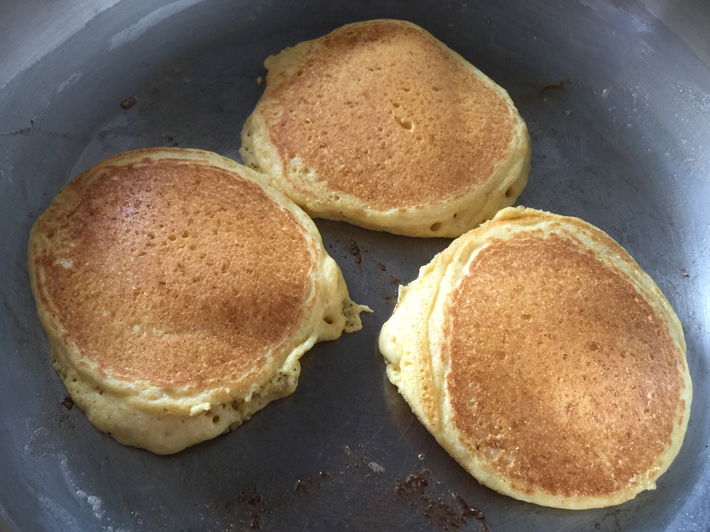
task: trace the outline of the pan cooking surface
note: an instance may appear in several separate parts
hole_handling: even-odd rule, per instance
[[[428,530],[480,530],[483,522],[492,531],[706,531],[710,525],[710,479],[708,362],[710,199],[710,42],[704,34],[710,11],[700,0],[682,11],[662,2],[476,2],[318,2],[187,0],[146,2],[107,0],[81,2],[2,2],[0,26],[0,274],[0,531],[51,531]],[[508,90],[530,128],[533,154],[530,181],[518,204],[583,218],[617,239],[655,280],[675,308],[685,328],[694,399],[689,428],[679,457],[653,490],[615,508],[575,512],[543,508],[504,497],[478,484],[436,444],[386,378],[376,343],[380,326],[391,314],[399,284],[413,281],[420,267],[448,245],[449,239],[413,239],[368,231],[341,223],[317,221],[327,248],[342,269],[354,301],[373,307],[362,331],[314,347],[302,360],[302,376],[296,393],[269,405],[236,431],[166,458],[123,446],[93,428],[80,410],[64,399],[68,395],[50,364],[48,343],[36,315],[27,277],[26,244],[31,225],[70,178],[119,151],[154,146],[204,148],[238,160],[239,131],[263,90],[257,83],[265,57],[302,40],[318,37],[347,22],[385,17],[410,20],[430,31]]]

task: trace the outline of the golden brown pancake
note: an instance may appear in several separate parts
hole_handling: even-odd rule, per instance
[[[265,92],[243,128],[241,156],[246,164],[271,176],[275,184],[312,216],[350,222],[363,227],[412,236],[457,236],[492,217],[499,209],[513,204],[526,185],[531,161],[527,128],[506,91],[423,29],[403,21],[377,20],[347,25],[319,39],[304,42],[266,59],[268,72]]]
[[[654,486],[657,478],[666,471],[680,449],[687,426],[692,395],[682,327],[666,298],[624,249],[603,232],[580,220],[522,208],[502,210],[493,220],[464,235],[421,270],[419,278],[400,290],[398,306],[380,334],[380,348],[387,361],[387,374],[425,426],[461,465],[482,483],[506,495],[547,506],[580,509],[617,505]]]
[[[359,307],[350,300],[340,270],[324,250],[316,226],[295,204],[265,184],[258,173],[213,153],[196,150],[148,149],[119,154],[86,171],[64,188],[32,228],[29,244],[30,276],[40,318],[48,334],[55,366],[76,404],[86,412],[92,423],[124,444],[143,447],[160,454],[171,453],[234,428],[272,400],[294,392],[300,370],[298,359],[317,341],[330,340],[360,328]]]

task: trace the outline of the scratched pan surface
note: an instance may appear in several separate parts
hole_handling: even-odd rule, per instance
[[[393,530],[480,530],[482,521],[466,512],[456,496],[483,512],[489,531],[704,531],[710,529],[709,390],[707,384],[709,356],[710,114],[710,3],[570,1],[360,2],[183,0],[146,2],[127,0],[0,1],[0,444],[0,531],[72,531]],[[404,18],[425,27],[508,89],[532,131],[533,170],[520,204],[581,217],[605,230],[624,245],[666,293],[685,326],[695,397],[685,445],[656,490],[616,508],[575,513],[538,507],[503,497],[479,485],[435,444],[385,377],[376,341],[380,326],[391,314],[398,282],[406,282],[449,241],[410,239],[367,231],[339,223],[318,222],[326,244],[342,268],[354,299],[375,309],[360,332],[316,347],[303,360],[302,378],[296,394],[272,404],[235,432],[167,458],[125,447],[92,428],[81,411],[61,405],[66,393],[49,362],[47,341],[36,316],[27,278],[25,247],[30,226],[68,180],[103,158],[124,150],[152,146],[196,147],[238,158],[239,130],[259,97],[263,58],[286,46],[321,35],[345,23],[380,17]],[[428,485],[402,482],[411,474],[428,475]],[[118,103],[133,95],[138,102],[125,111]]]

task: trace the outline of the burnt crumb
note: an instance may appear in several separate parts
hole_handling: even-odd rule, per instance
[[[595,529],[600,529],[601,527],[599,523],[595,523]]]
[[[377,262],[377,264],[380,270],[384,272],[385,271],[387,271],[387,269],[385,265],[379,262]]]
[[[391,294],[383,296],[384,301],[390,306],[393,308],[395,307],[397,302],[398,296],[397,294]]]
[[[174,136],[168,135],[167,134],[164,138],[167,143],[170,143],[171,147],[175,147],[179,146],[179,142],[175,140]]]
[[[565,92],[568,85],[572,82],[568,79],[555,84],[551,84],[546,86],[542,88],[539,94],[541,97],[551,92]]]
[[[299,479],[297,480],[294,487],[294,491],[305,493],[309,492],[313,485],[313,480],[308,478],[303,480]]]
[[[350,252],[352,256],[354,261],[357,265],[361,265],[362,261],[362,259],[359,247],[355,241],[352,241],[350,247]]]
[[[399,278],[395,277],[394,275],[390,275],[390,284],[398,284],[401,282]]]
[[[67,410],[71,410],[75,404],[71,397],[70,396],[66,396],[61,403]]]
[[[484,513],[480,510],[476,508],[470,507],[464,499],[459,495],[455,493],[455,497],[461,506],[461,511],[463,515],[474,517],[482,521],[485,519]]]
[[[294,486],[294,491],[301,493],[309,493],[313,487],[319,488],[325,480],[329,478],[329,473],[322,471],[320,471],[317,478],[313,479],[313,478],[298,479]]]
[[[239,493],[235,498],[237,502],[253,507],[255,507],[262,503],[263,499],[256,491],[256,487],[252,487]]]
[[[481,524],[480,532],[490,532],[490,531],[486,524],[484,523]]]
[[[689,273],[687,271],[683,271],[683,276],[687,278],[688,276],[689,278]]]
[[[251,518],[250,525],[252,529],[257,530],[261,529],[264,514],[271,514],[274,507],[266,505],[263,498],[256,490],[255,485],[240,492],[229,499],[218,509],[232,516],[234,512],[240,506],[249,512],[249,517]]]
[[[398,480],[395,484],[395,492],[396,496],[402,498],[410,496],[424,495],[425,488],[428,487],[429,481],[428,482],[429,471],[425,469],[421,471],[410,475],[404,480]]]
[[[134,106],[137,100],[135,96],[131,96],[120,103],[121,108],[124,109],[129,109]]]
[[[481,520],[485,517],[481,511],[470,507],[462,497],[455,495],[461,507],[456,509],[441,498],[435,498],[428,493],[429,481],[429,471],[425,469],[410,475],[405,479],[396,481],[394,489],[395,499],[418,509],[419,513],[431,523],[445,530],[457,529],[466,523],[469,518],[474,517]],[[489,530],[483,523],[481,530]]]

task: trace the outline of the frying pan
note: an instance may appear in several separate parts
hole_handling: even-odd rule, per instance
[[[482,510],[489,531],[705,531],[710,529],[710,390],[706,384],[710,357],[710,276],[708,269],[710,226],[710,4],[703,1],[508,0],[422,1],[132,0],[0,1],[0,531],[65,531],[410,530],[481,530],[482,522],[462,505]],[[64,400],[67,394],[49,362],[48,343],[36,315],[27,277],[26,244],[31,225],[68,180],[102,159],[123,150],[157,145],[208,149],[238,160],[239,130],[260,96],[263,58],[299,41],[318,37],[347,22],[385,17],[405,19],[423,26],[508,90],[530,128],[533,154],[530,182],[518,203],[584,219],[601,228],[626,247],[666,294],[684,324],[695,395],[684,447],[656,489],[615,508],[575,512],[545,508],[504,497],[478,484],[436,444],[386,379],[377,346],[379,327],[391,314],[398,284],[414,280],[419,268],[450,243],[445,239],[414,239],[373,232],[340,223],[317,221],[326,245],[342,269],[354,300],[373,307],[362,331],[316,347],[304,357],[301,381],[295,394],[272,404],[234,432],[167,458],[123,446],[93,428],[80,410]],[[134,96],[136,104],[124,110],[119,103]]]

